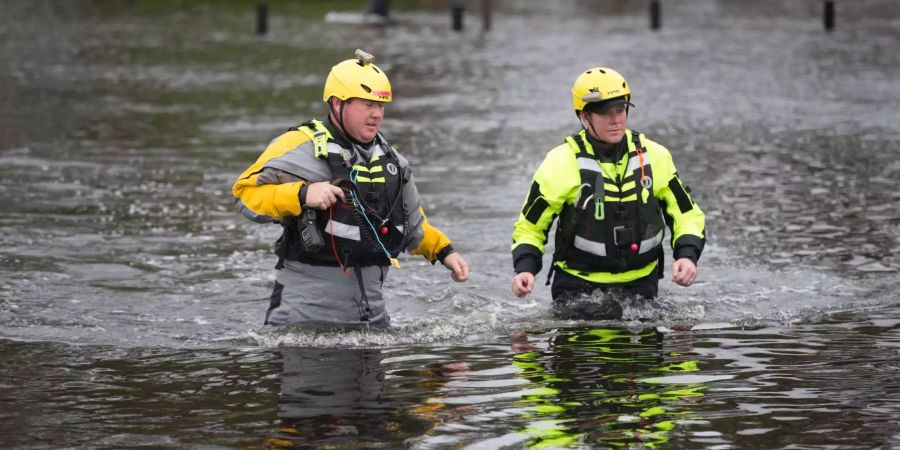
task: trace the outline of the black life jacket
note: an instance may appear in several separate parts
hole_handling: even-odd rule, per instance
[[[409,234],[408,211],[402,195],[403,187],[409,180],[408,166],[402,166],[394,149],[380,133],[376,138],[378,144],[369,160],[352,163],[352,153],[335,143],[321,122],[312,120],[295,128],[309,135],[315,147],[315,157],[326,160],[331,171],[331,181],[345,189],[345,195],[349,192],[347,203],[338,202],[327,211],[316,210],[316,225],[324,237],[325,245],[319,252],[311,253],[304,248],[300,234],[302,227],[299,217],[291,217],[281,221],[285,232],[276,244],[276,253],[280,258],[279,267],[283,259],[294,260],[313,265],[346,266],[389,265],[409,244]],[[383,151],[378,154],[378,146]]]
[[[585,272],[620,273],[645,267],[654,261],[661,261],[665,225],[660,204],[652,192],[653,175],[649,158],[641,147],[639,133],[632,131],[632,140],[636,149],[628,153],[628,166],[620,180],[615,174],[605,174],[582,131],[566,139],[579,162],[580,188],[575,205],[566,204],[560,214],[555,241],[554,261],[564,261],[569,268]],[[633,186],[625,191],[621,188],[633,180]],[[606,190],[604,183],[611,186],[616,190]]]

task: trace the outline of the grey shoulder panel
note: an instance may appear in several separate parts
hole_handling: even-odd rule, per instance
[[[403,167],[408,167],[411,165],[410,164],[407,158],[401,154],[395,151],[394,154],[397,156],[399,164]]]
[[[424,230],[422,226],[424,218],[419,211],[421,204],[421,200],[417,188],[411,175],[409,181],[404,184],[402,193],[404,206],[405,206],[408,218],[408,225],[411,229],[409,236],[410,241],[407,248],[411,250],[417,248],[424,237]]]
[[[326,181],[331,179],[331,171],[326,161],[316,158],[314,154],[314,146],[311,141],[307,141],[297,147],[286,152],[282,155],[266,162],[265,168],[272,168],[281,170],[295,176],[300,179],[312,182],[321,181]]]
[[[276,184],[285,184],[305,180],[305,179],[294,174],[277,168],[270,167],[266,167],[257,175],[257,185]]]

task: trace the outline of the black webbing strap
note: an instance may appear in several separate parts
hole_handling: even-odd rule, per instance
[[[584,141],[579,133],[577,133],[572,135],[573,141],[575,142],[579,149],[581,154],[588,154]]]
[[[358,301],[357,304],[360,314],[360,322],[368,322],[371,314],[371,311],[367,297],[366,291],[364,285],[361,268],[359,265],[354,266],[354,270],[358,283],[363,303],[365,303],[365,308]]]

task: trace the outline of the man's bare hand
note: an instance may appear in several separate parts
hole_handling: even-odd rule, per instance
[[[676,260],[673,265],[672,280],[679,285],[687,287],[693,284],[697,277],[697,268],[693,261],[687,258],[681,258]]]
[[[468,263],[466,261],[459,253],[454,251],[454,252],[446,256],[443,261],[443,265],[449,270],[451,271],[451,278],[457,282],[464,282],[468,279],[469,273]]]
[[[338,200],[346,202],[343,190],[335,186],[328,182],[317,182],[308,184],[306,192],[305,204],[304,206],[320,210],[325,210],[334,205]]]
[[[527,272],[520,272],[514,276],[511,283],[512,291],[517,297],[523,297],[531,293],[534,286],[535,278],[534,274]]]

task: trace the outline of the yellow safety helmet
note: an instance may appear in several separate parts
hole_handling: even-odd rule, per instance
[[[379,67],[375,65],[373,56],[361,50],[357,49],[355,53],[356,59],[348,59],[332,67],[324,86],[323,101],[327,103],[332,96],[345,100],[351,98],[359,98],[382,102],[392,102],[392,92],[390,83],[386,75]]]
[[[572,88],[572,101],[573,107],[576,112],[583,110],[589,104],[598,104],[599,112],[614,104],[625,104],[635,106],[630,102],[631,96],[631,91],[625,79],[617,71],[603,67],[595,67],[585,71],[575,81]]]

